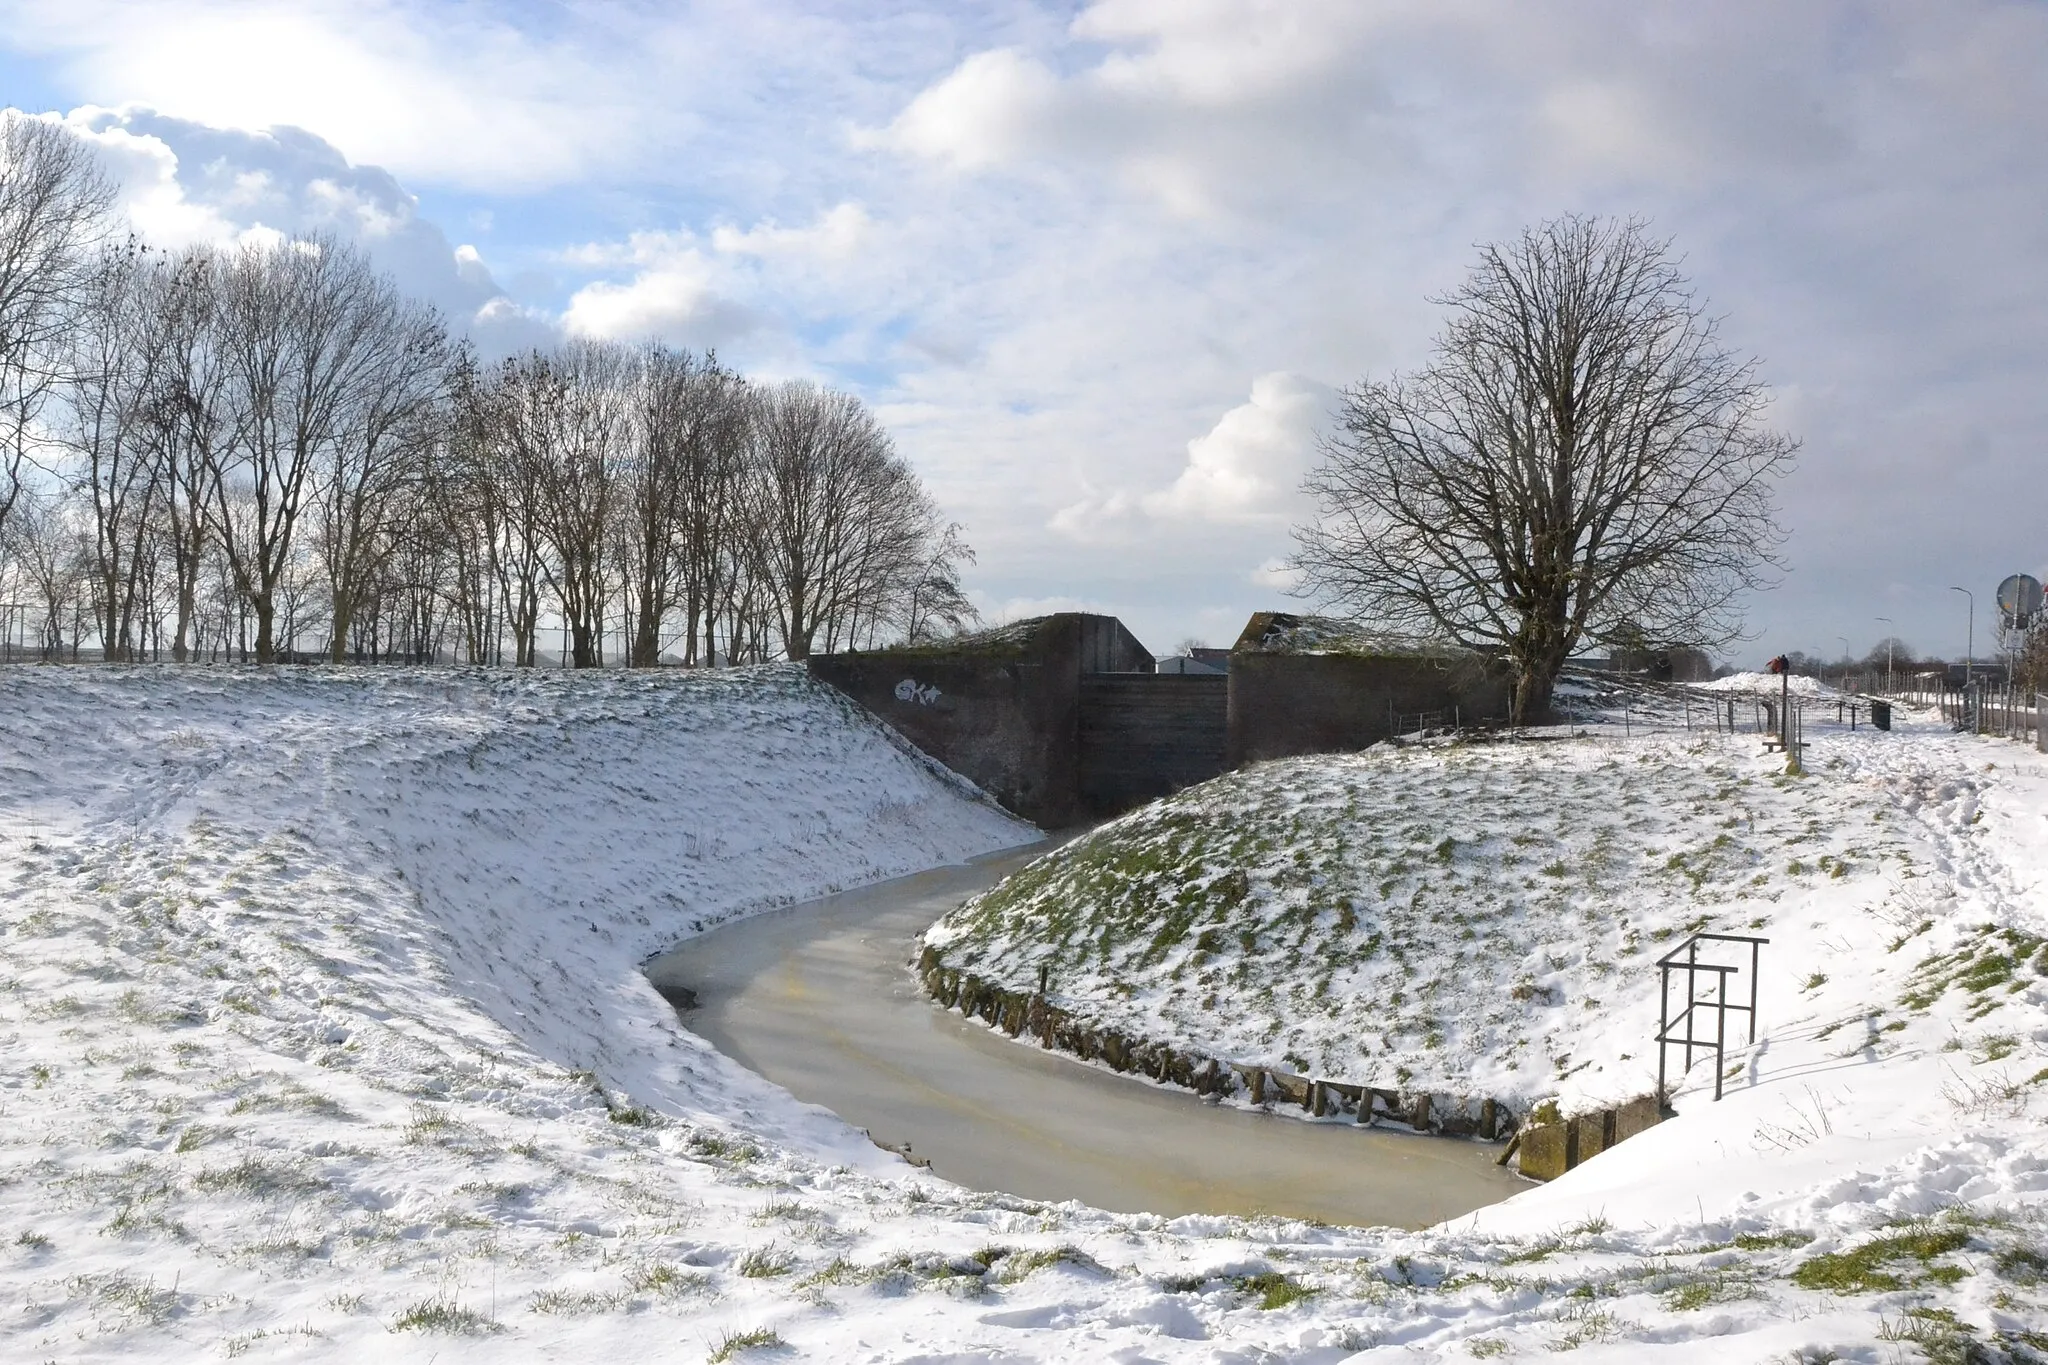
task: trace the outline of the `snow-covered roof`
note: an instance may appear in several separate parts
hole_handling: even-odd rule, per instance
[[[1300,615],[1277,612],[1255,612],[1235,646],[1237,651],[1268,654],[1310,654],[1376,656],[1448,656],[1469,654],[1466,650],[1438,641],[1369,628],[1356,622],[1331,617]]]

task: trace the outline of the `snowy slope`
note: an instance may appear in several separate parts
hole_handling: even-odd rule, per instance
[[[959,1190],[915,1172],[712,1052],[682,1028],[632,969],[642,955],[721,917],[1017,842],[1029,832],[971,798],[793,669],[699,678],[322,671],[6,669],[0,685],[0,1359],[658,1359],[1318,1361],[1547,1354],[1562,1344],[1633,1360],[1649,1340],[1722,1361],[1822,1345],[1873,1361],[1911,1308],[1952,1308],[1984,1339],[2043,1329],[2035,1260],[2044,1167],[2033,1094],[1924,1089],[1944,1066],[1971,1085],[2029,1074],[2048,1034],[2031,984],[1977,1017],[1991,973],[1973,955],[1896,1034],[1802,1074],[1848,1036],[1782,1018],[1738,1091],[1464,1227],[1415,1234],[1254,1220],[1133,1218]],[[1898,958],[1969,942],[1968,924],[2038,920],[2048,769],[2009,747],[1923,734],[1895,774],[1855,767],[1927,835],[1938,922]],[[1886,1220],[1946,1208],[1905,1259],[1862,1256],[1898,1286],[1818,1280],[1815,1256],[1902,1234]],[[1860,956],[1802,1005],[1818,1021],[1848,1014]],[[1786,1106],[1820,1089],[1835,1131],[1802,1142]]]
[[[1055,1002],[1107,1027],[1246,1063],[1383,1089],[1500,1098],[1520,1115],[1546,1100],[1577,1113],[1653,1092],[1657,1083],[1658,959],[1696,930],[1763,937],[1763,994],[1772,1024],[1760,1045],[1837,1021],[1848,1010],[1873,1011],[1852,1033],[1881,1052],[1897,1051],[1914,1012],[1901,1006],[1928,951],[1956,951],[1981,939],[1975,916],[2032,925],[2021,898],[1990,903],[1958,891],[1955,823],[1974,814],[1978,778],[1952,774],[1963,742],[1923,730],[1890,734],[1832,728],[1795,779],[1750,736],[1671,732],[1554,743],[1391,747],[1254,766],[1154,804],[1054,853],[956,912],[927,935],[948,962],[1022,990],[1051,962]],[[1721,947],[1709,959],[1743,966],[1736,1003],[1748,1001],[1748,950]],[[2048,983],[2030,970],[2028,1003],[2048,1000]]]

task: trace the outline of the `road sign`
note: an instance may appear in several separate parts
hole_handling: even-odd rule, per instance
[[[2028,574],[2013,574],[2004,579],[1997,589],[1996,600],[2001,613],[2011,625],[2022,628],[2028,625],[2043,607],[2043,587],[2038,580]]]

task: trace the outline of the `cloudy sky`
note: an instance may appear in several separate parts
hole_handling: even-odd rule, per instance
[[[1227,644],[1252,609],[1286,604],[1272,572],[1302,511],[1294,491],[1338,386],[1422,362],[1438,319],[1429,301],[1464,275],[1479,244],[1561,211],[1642,215],[1675,241],[1699,290],[1777,390],[1774,420],[1805,443],[1784,493],[1791,574],[1749,608],[1756,640],[1729,653],[1864,651],[1890,627],[1921,650],[1962,650],[1968,586],[1984,651],[1992,588],[2005,574],[2048,566],[2048,5],[1970,0],[1519,3],[1515,0],[1105,0],[1091,4],[718,1],[690,4],[0,0],[0,104],[63,114],[103,146],[141,230],[164,243],[321,226],[356,235],[399,277],[500,352],[571,332],[709,345],[753,374],[813,376],[866,397],[980,551],[971,586],[991,616],[1073,604],[1119,613],[1160,652],[1189,637]]]

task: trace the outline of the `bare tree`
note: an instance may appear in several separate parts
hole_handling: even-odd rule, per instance
[[[1386,631],[1426,635],[1501,654],[1515,672],[1513,715],[1520,722],[1546,714],[1559,668],[1580,645],[1632,622],[1655,644],[1717,644],[1739,633],[1736,600],[1777,565],[1773,481],[1789,468],[1797,444],[1762,424],[1768,396],[1752,361],[1729,352],[1691,292],[1666,242],[1650,238],[1642,222],[1565,217],[1526,231],[1516,242],[1482,248],[1478,268],[1443,303],[1450,316],[1425,369],[1346,390],[1339,423],[1304,486],[1317,502],[1317,520],[1296,530],[1302,587]]]
[[[465,365],[455,383],[455,414],[446,451],[449,460],[446,513],[473,538],[482,570],[495,593],[495,610],[480,609],[494,620],[481,623],[493,653],[503,629],[512,635],[515,666],[530,667],[537,663],[537,635],[544,570],[539,459],[519,441],[518,400],[529,361],[508,360],[493,375],[480,375]]]
[[[171,558],[172,659],[183,662],[198,650],[198,597],[209,544],[208,510],[212,475],[222,462],[229,437],[228,372],[216,325],[225,263],[208,248],[183,251],[164,265],[151,297],[155,325],[163,330],[164,359],[155,391],[147,398],[144,411],[159,493],[152,533]]]
[[[571,640],[574,667],[601,666],[604,607],[608,594],[606,554],[631,439],[630,377],[633,356],[615,343],[572,342],[552,355],[535,354],[511,371],[506,409],[516,457],[537,492],[539,529],[551,553],[544,565]]]
[[[80,284],[84,259],[102,234],[114,194],[89,147],[61,126],[10,111],[0,112],[0,527],[23,489],[25,467],[37,436],[38,418],[58,376],[51,356]]]
[[[381,326],[393,301],[390,288],[355,250],[329,238],[242,247],[222,273],[215,339],[228,380],[231,416],[230,437],[216,453],[209,482],[208,517],[239,591],[255,618],[254,656],[261,663],[275,662],[277,596],[292,561],[302,509],[320,468],[346,439],[355,407],[379,367]]]
[[[660,661],[663,623],[678,606],[685,608],[685,658],[692,657],[700,612],[723,567],[717,544],[730,529],[730,491],[744,456],[747,411],[744,380],[709,356],[653,345],[640,352],[633,448],[623,491],[622,558],[634,627],[627,660],[631,667],[653,667]]]
[[[133,658],[144,554],[159,486],[147,413],[164,356],[158,310],[151,306],[152,263],[133,240],[102,252],[92,264],[58,351],[62,420],[55,425],[57,440],[71,452],[71,482],[91,510],[95,615],[106,661]]]
[[[857,398],[792,381],[764,394],[752,425],[759,482],[761,569],[773,593],[785,652],[790,659],[806,659],[823,635],[827,647],[872,635],[890,613],[891,597],[923,565],[933,509],[913,473],[895,456],[889,437]]]
[[[614,636],[630,666],[653,666],[678,638],[686,662],[757,660],[953,629],[972,617],[957,570],[973,556],[859,400],[798,383],[761,394],[710,355],[578,341],[480,373],[427,306],[406,300],[352,248],[325,237],[162,256],[137,243],[89,251],[104,199],[82,146],[43,125],[9,123],[0,191],[0,249],[42,250],[22,271],[0,259],[0,312],[0,368],[12,365],[0,459],[7,503],[24,507],[21,535],[0,534],[11,582],[33,588],[50,650],[98,635],[109,660],[160,654],[273,662],[324,628],[329,657],[431,657],[450,634],[472,662],[497,661],[508,633],[519,665],[535,664],[543,603],[553,594],[578,667],[600,666]],[[23,195],[37,187],[76,210],[68,236]],[[31,457],[43,459],[52,487],[28,487],[21,474]]]
[[[684,662],[710,664],[716,660],[718,621],[735,615],[758,565],[757,544],[748,515],[750,432],[754,400],[743,379],[716,380],[720,393],[704,395],[718,403],[697,431],[697,438],[681,444],[680,494],[676,535],[683,587]],[[710,390],[715,383],[707,373],[703,384]],[[729,636],[727,655],[735,653]]]
[[[40,494],[32,488],[20,493],[4,531],[8,554],[20,582],[33,592],[39,619],[35,623],[43,659],[54,661],[76,656],[83,614],[84,591],[89,575],[89,533],[75,514],[75,508],[60,496]]]
[[[427,445],[433,438],[437,407],[447,393],[450,353],[445,325],[432,307],[402,298],[387,281],[379,280],[360,302],[363,311],[362,353],[333,445],[318,474],[316,495],[320,519],[320,548],[330,596],[330,660],[344,660],[351,630],[385,563],[402,548],[418,512],[410,495],[418,490]]]
[[[935,510],[922,542],[926,553],[907,578],[902,595],[901,613],[904,638],[911,642],[922,642],[957,633],[979,620],[979,612],[968,599],[960,580],[962,566],[976,562],[973,549],[964,541],[963,528],[954,522],[939,526]]]
[[[423,517],[419,533],[441,546],[446,562],[440,580],[459,644],[459,657],[474,665],[500,662],[500,636],[494,575],[497,505],[483,467],[484,418],[480,402],[481,379],[472,354],[463,346],[453,355],[449,377],[449,400],[438,407],[420,470]]]
[[[2012,652],[2012,671],[2015,684],[2024,692],[2048,693],[2048,621],[2039,621],[2019,635]],[[1911,663],[1910,655],[1902,655],[1903,661]]]

